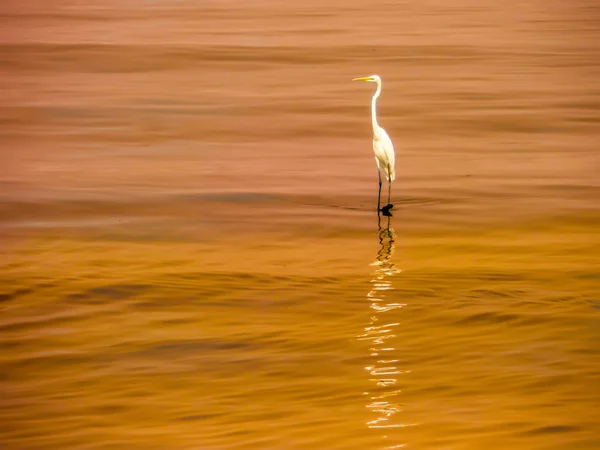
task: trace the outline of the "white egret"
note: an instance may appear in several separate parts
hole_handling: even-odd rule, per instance
[[[366,77],[354,78],[353,81],[357,81],[372,82],[377,84],[377,88],[375,93],[372,98],[371,107],[371,114],[373,133],[373,148],[378,169],[379,188],[378,195],[378,211],[382,211],[386,215],[390,214],[389,210],[394,206],[391,203],[391,185],[395,178],[395,155],[392,142],[385,130],[378,125],[376,113],[376,102],[381,92],[382,86],[381,78],[377,75],[372,75]],[[388,183],[388,204],[380,209],[380,202],[382,183],[381,173],[383,173]]]

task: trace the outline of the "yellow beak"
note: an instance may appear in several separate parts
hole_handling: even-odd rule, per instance
[[[359,78],[355,78],[351,81],[372,81],[372,77],[360,77]]]

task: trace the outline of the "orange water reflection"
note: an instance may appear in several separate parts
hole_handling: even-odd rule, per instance
[[[373,387],[370,391],[365,393],[368,399],[366,407],[370,410],[375,417],[368,420],[367,426],[372,429],[383,429],[385,434],[381,436],[387,440],[389,429],[398,428],[408,426],[401,417],[402,405],[398,396],[402,392],[398,387],[399,376],[409,371],[400,367],[394,342],[398,337],[396,333],[400,324],[390,312],[406,306],[405,304],[387,301],[387,292],[394,289],[393,282],[395,276],[401,273],[401,269],[396,268],[393,258],[396,248],[396,235],[391,225],[391,217],[378,217],[378,236],[380,247],[375,260],[371,265],[375,267],[371,282],[372,286],[366,297],[370,303],[371,315],[369,323],[358,336],[358,340],[365,340],[370,342],[369,355],[371,362],[365,369],[371,376],[369,380]],[[385,448],[401,448],[404,444],[395,444]]]

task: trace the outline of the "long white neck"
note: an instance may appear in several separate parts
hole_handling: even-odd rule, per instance
[[[371,110],[372,116],[372,121],[373,133],[377,135],[380,128],[377,122],[376,111],[376,102],[381,92],[382,86],[381,81],[377,81],[377,89],[375,93],[372,98],[372,106]]]

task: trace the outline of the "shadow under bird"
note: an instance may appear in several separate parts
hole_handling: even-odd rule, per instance
[[[380,210],[386,216],[391,215],[390,211],[393,206],[391,203],[391,185],[395,178],[395,154],[392,142],[386,131],[377,123],[376,104],[377,100],[380,95],[382,87],[382,83],[381,79],[377,74],[365,77],[355,78],[351,81],[359,81],[376,83],[377,87],[376,91],[372,98],[371,105],[371,116],[373,132],[373,148],[378,169],[379,188],[378,195],[378,214]],[[380,208],[382,182],[382,172],[388,183],[388,204]]]

